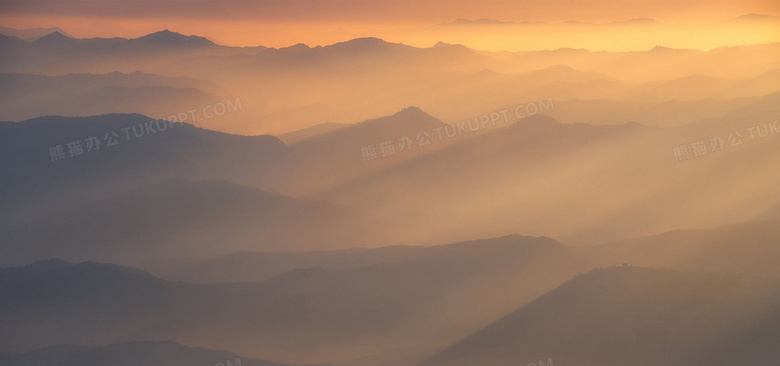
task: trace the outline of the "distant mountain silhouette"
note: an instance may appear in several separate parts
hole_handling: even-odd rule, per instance
[[[743,59],[739,57],[767,55],[776,53],[780,43],[769,43],[756,45],[721,47],[706,51],[690,49],[681,49],[659,46],[643,51],[605,53],[591,52],[587,50],[564,48],[546,51],[528,51],[516,52],[513,61],[527,69],[537,69],[552,65],[561,64],[580,70],[604,73],[620,80],[644,82],[678,78],[699,74],[723,78],[741,78],[752,77],[759,73],[778,68],[777,63]],[[738,71],[735,65],[754,68],[755,72],[747,73]],[[637,70],[631,70],[631,65],[642,68],[642,74]]]
[[[33,41],[40,38],[52,33],[57,32],[61,34],[69,37],[66,32],[59,28],[54,27],[43,29],[45,28],[17,29],[5,27],[0,26],[0,34],[5,36],[16,37],[28,41]]]
[[[645,18],[605,23],[567,21],[556,23],[478,19],[398,31],[390,38],[363,37],[319,46],[302,44],[279,48],[222,46],[202,37],[165,30],[134,38],[75,38],[57,28],[0,31],[0,366],[216,365],[241,358],[244,366],[329,363],[340,366],[659,366],[780,365],[780,193],[779,189],[780,42],[769,43],[764,32],[778,28],[777,16],[751,14],[710,24],[672,25]],[[212,120],[201,113],[228,94],[243,101],[241,112]],[[486,47],[554,48],[490,53],[462,45],[487,38]],[[701,49],[680,48],[729,41],[737,35],[743,45]],[[671,39],[687,30],[713,39]],[[394,42],[411,34],[427,48]],[[149,118],[173,115],[183,123]],[[616,47],[641,51],[589,51]]]
[[[740,23],[776,23],[774,24],[780,23],[780,17],[771,15],[751,13],[737,17],[726,20],[725,22]]]
[[[539,235],[561,229],[562,224],[556,221],[544,230],[528,222],[539,220],[539,212],[532,207],[549,207],[548,195],[526,196],[526,190],[518,187],[523,182],[534,182],[544,175],[542,171],[554,161],[579,160],[583,154],[599,150],[610,144],[620,144],[639,139],[653,132],[645,126],[631,124],[600,126],[562,123],[548,116],[540,114],[518,119],[511,108],[504,123],[503,119],[494,127],[481,129],[480,122],[472,119],[448,126],[441,133],[448,145],[392,167],[355,179],[317,197],[358,208],[381,207],[386,220],[405,228],[395,231],[409,236],[397,241],[408,243],[423,243],[429,240],[457,240],[457,236],[476,229],[483,237],[497,233],[517,231]],[[404,191],[404,201],[388,196],[385,192],[393,187],[415,187]],[[533,188],[542,191],[554,185],[569,186],[556,177],[547,183]],[[410,213],[402,208],[413,201],[415,210]],[[502,198],[488,199],[481,195],[487,192]],[[490,210],[493,205],[501,206],[503,214]],[[567,213],[571,207],[570,203],[560,209]],[[448,237],[430,237],[435,232]],[[444,202],[451,210],[441,209]],[[516,199],[514,204],[507,202]],[[532,172],[538,168],[540,173]]]
[[[264,73],[270,73],[279,70],[291,70],[314,67],[325,73],[364,70],[382,70],[395,74],[400,78],[409,79],[424,75],[423,70],[448,69],[454,67],[470,67],[474,64],[494,64],[491,60],[466,47],[444,47],[418,48],[399,43],[393,43],[374,37],[354,39],[325,46],[310,47],[303,44],[277,49],[270,48],[259,51],[253,63],[244,65],[241,69],[251,73],[256,72],[259,65],[265,68]]]
[[[387,361],[409,358],[420,360],[452,344],[591,268],[629,262],[708,272],[696,274],[632,268],[597,271],[579,278],[518,310],[524,325],[491,326],[479,334],[499,326],[503,333],[486,341],[472,341],[477,335],[453,346],[428,364],[510,364],[528,356],[530,362],[551,357],[560,363],[578,358],[582,364],[656,362],[661,354],[680,356],[668,360],[717,361],[720,354],[684,346],[691,342],[708,348],[721,336],[728,344],[707,349],[723,350],[724,359],[742,361],[733,350],[756,347],[755,357],[773,357],[770,338],[748,339],[761,321],[780,321],[776,311],[780,295],[778,283],[759,280],[740,280],[716,272],[740,273],[751,279],[765,274],[756,257],[773,263],[771,240],[757,241],[758,237],[773,238],[771,223],[758,223],[706,232],[671,233],[637,243],[585,249],[567,247],[551,239],[515,235],[432,247],[399,247],[299,253],[239,253],[214,259],[170,260],[148,266],[168,280],[162,280],[135,269],[95,263],[68,264],[52,260],[18,268],[0,269],[0,324],[0,340],[6,352],[66,343],[117,343],[148,339],[165,339],[215,349],[229,349],[249,356],[295,363],[342,362],[372,354]],[[620,339],[641,339],[630,349],[605,362],[605,349],[614,346],[609,332]],[[733,271],[726,258],[738,263],[758,263],[755,271]],[[714,324],[710,335],[700,335],[708,321]],[[741,314],[755,314],[744,323],[734,323]],[[485,344],[496,344],[497,350],[479,351]],[[695,323],[672,326],[681,317]],[[44,319],[38,328],[28,326],[33,319]],[[192,285],[170,280],[212,283],[207,285]],[[133,227],[150,227],[143,220]],[[644,262],[631,260],[648,255]],[[240,281],[246,284],[230,284],[223,281]]]
[[[14,172],[13,176],[0,174],[0,206],[4,214],[13,211],[13,215],[1,215],[2,220],[18,220],[33,214],[38,215],[52,209],[132,190],[177,178],[196,180],[223,180],[257,186],[273,192],[274,183],[295,165],[290,151],[281,141],[271,136],[237,136],[197,128],[188,124],[152,120],[140,114],[111,114],[89,117],[43,117],[20,122],[0,125],[0,171]],[[64,145],[73,141],[81,141],[83,154],[70,156]],[[52,162],[49,149],[57,145],[63,146],[65,159]],[[99,140],[99,150],[88,151],[86,141],[91,135]],[[114,136],[116,145],[107,146]]]
[[[218,181],[191,182],[185,181],[172,181],[95,201],[18,224],[0,228],[0,263],[18,265],[52,257],[74,261],[95,260],[128,263],[140,259],[164,255],[186,256],[219,255],[241,250],[303,250],[345,248],[379,240],[373,233],[377,226],[368,215],[324,202],[309,202],[267,193],[257,189]],[[130,231],[129,223],[139,229]]]
[[[226,100],[208,92],[213,83],[183,77],[175,78],[138,72],[126,73],[113,72],[108,74],[71,74],[60,76],[50,76],[27,74],[0,74],[0,92],[8,96],[0,102],[0,118],[4,120],[24,120],[44,115],[64,115],[71,116],[113,113],[139,113],[152,116],[166,117]],[[196,123],[200,121],[187,121]]]
[[[19,56],[0,60],[0,72],[16,72],[49,74],[82,73],[90,72],[105,73],[116,71],[130,72],[143,69],[144,65],[151,60],[165,64],[183,58],[205,56],[232,55],[255,52],[263,48],[250,48],[228,47],[217,45],[205,38],[197,36],[187,36],[167,30],[132,39],[120,38],[91,38],[87,39],[71,38],[57,30],[30,42],[15,42],[6,50]],[[58,63],[52,63],[51,59],[56,59]]]
[[[780,62],[770,57],[778,52],[778,44],[726,47],[705,51],[662,48],[640,52],[593,52],[583,49],[567,49],[498,53],[480,52],[461,45],[438,44],[434,47],[420,48],[373,38],[361,38],[313,48],[302,44],[277,49],[261,47],[227,47],[214,44],[202,38],[163,31],[134,39],[113,38],[73,39],[54,36],[41,43],[7,39],[2,41],[5,53],[12,56],[0,59],[0,72],[57,75],[79,72],[106,73],[117,71],[128,73],[138,70],[149,73],[186,76],[218,82],[226,88],[246,97],[249,107],[240,116],[231,116],[231,124],[218,127],[223,131],[250,134],[298,130],[327,121],[353,123],[379,115],[387,115],[404,106],[415,105],[445,122],[453,122],[491,111],[503,105],[553,98],[558,101],[603,99],[636,101],[643,95],[661,101],[755,96],[773,91],[774,79],[768,78],[762,83],[718,86],[686,79],[645,90],[641,82],[678,79],[698,74],[717,79],[745,80],[780,67]],[[108,91],[106,98],[92,105],[107,105],[94,113],[117,112],[108,109],[113,91]],[[50,113],[46,103],[34,103],[24,107],[34,113],[33,105],[41,105],[43,113]],[[478,74],[484,70],[495,71],[494,77],[480,78]],[[549,72],[532,75],[528,70],[543,70],[555,66]],[[171,95],[162,95],[151,99],[167,100]],[[580,72],[566,72],[560,64]],[[678,118],[671,111],[663,117]],[[365,90],[371,90],[371,98],[365,98]],[[128,109],[119,112],[148,112]],[[309,88],[313,82],[321,86]],[[96,98],[99,94],[82,98]]]
[[[766,278],[780,279],[780,269],[776,264],[780,259],[777,240],[780,235],[780,221],[759,221],[725,226],[707,230],[678,230],[643,238],[620,241],[592,248],[593,253],[611,264],[627,263],[640,266],[667,267],[671,269],[711,273],[725,273]]]
[[[139,268],[164,279],[192,283],[249,282],[266,280],[293,270],[316,267],[333,270],[362,267],[382,263],[393,263],[409,261],[428,251],[425,247],[400,245],[373,249],[365,248],[354,248],[328,251],[322,250],[299,252],[274,252],[242,251],[220,256],[203,258],[183,257],[171,257],[155,258],[139,263]]]
[[[56,31],[39,38],[32,42],[37,45],[59,45],[68,43],[77,39],[72,38],[58,31]]]
[[[367,37],[363,38],[357,38],[349,41],[336,43],[327,47],[334,49],[332,51],[341,50],[347,50],[353,52],[373,52],[390,48],[399,47],[409,47],[404,45],[395,43],[391,43],[375,37]]]
[[[677,230],[641,238],[613,242],[586,248],[579,251],[584,263],[592,268],[624,264],[640,266],[669,268],[673,270],[731,274],[755,277],[780,279],[780,270],[773,264],[778,261],[774,239],[778,235],[776,221],[757,221],[703,230]],[[248,282],[264,280],[294,269],[317,267],[328,269],[347,269],[383,263],[405,262],[428,254],[433,248],[403,245],[371,249],[357,248],[345,250],[274,253],[270,252],[238,252],[227,255],[207,258],[159,258],[139,264],[141,268],[160,277],[171,280],[198,283],[231,282]]]
[[[295,252],[238,252],[227,255],[208,258],[159,258],[140,264],[141,268],[160,277],[170,280],[197,283],[240,282],[254,282],[268,279],[293,270],[311,268],[321,268],[329,270],[344,270],[384,264],[397,264],[417,262],[436,259],[441,255],[453,256],[460,251],[474,254],[473,260],[481,260],[480,257],[490,255],[491,250],[504,250],[517,249],[521,254],[523,248],[532,247],[529,243],[538,242],[554,247],[561,245],[549,239],[534,239],[517,235],[491,239],[487,239],[429,247],[404,245],[374,248],[354,248],[343,250]],[[567,250],[561,250],[562,255]]]
[[[630,100],[641,101],[700,100],[710,98],[739,83],[737,81],[700,75],[692,75],[671,80],[648,83],[637,88],[630,97]],[[751,96],[759,96],[757,95],[748,95]]]
[[[766,96],[778,92],[777,86],[780,82],[780,68],[774,70],[770,70],[765,73],[750,79],[740,80],[733,84],[723,90],[717,91],[713,98],[722,99],[754,97]]]
[[[768,365],[780,362],[780,352],[775,346],[780,337],[780,283],[752,281],[722,276],[682,273],[653,269],[627,267],[596,270],[576,278],[443,351],[419,365],[424,366],[494,365],[499,366],[553,359],[555,365],[669,365],[690,366],[747,364],[754,365]]]
[[[163,46],[190,47],[202,47],[215,46],[216,44],[203,37],[191,35],[192,36],[187,36],[165,29],[167,30],[160,31],[134,39],[140,42],[156,44]]]
[[[610,99],[619,98],[631,88],[627,85],[603,73],[581,71],[566,65],[556,64],[533,70],[520,72],[502,73],[489,69],[481,70],[472,74],[435,84],[427,88],[419,88],[410,95],[403,96],[409,100],[423,100],[422,108],[445,121],[458,121],[464,119],[473,118],[479,114],[473,111],[499,111],[502,105],[516,105],[521,101],[525,103],[551,99],[556,101],[576,99]]]
[[[310,194],[365,174],[414,157],[433,149],[414,149],[413,146],[419,146],[421,134],[434,128],[446,126],[443,122],[415,107],[408,107],[390,116],[368,120],[309,138],[292,144],[291,147],[300,158],[301,167],[287,188],[295,194]],[[412,147],[406,147],[406,151],[400,151],[398,140],[406,137],[411,141]],[[364,150],[370,145],[374,146],[374,154],[367,159],[363,156]],[[377,144],[389,142],[393,149],[391,154],[389,150],[383,152]]]
[[[654,19],[650,18],[636,18],[625,21],[611,22],[606,24],[614,25],[635,24],[645,25],[660,24],[660,22]]]
[[[70,265],[69,263],[59,259],[48,259],[50,260],[41,261],[22,267],[0,268],[0,288],[6,287],[26,280],[32,278],[50,273],[50,272],[64,268]]]
[[[629,112],[624,118],[610,117],[614,124],[558,123],[548,118],[560,111],[567,117],[578,118],[577,111],[590,110],[590,118],[599,119],[597,110],[609,110],[616,105],[608,101],[573,101],[563,105],[575,107],[566,111],[555,101],[555,110],[523,119],[515,114],[517,106],[505,105],[506,120],[499,114],[500,125],[483,129],[474,117],[448,125],[442,134],[455,143],[354,179],[316,197],[364,210],[375,210],[383,221],[399,225],[402,229],[390,231],[409,235],[396,241],[411,244],[457,240],[460,235],[488,236],[511,232],[551,236],[570,244],[598,244],[619,239],[645,236],[682,227],[711,227],[758,217],[766,207],[742,200],[702,207],[710,193],[741,189],[736,181],[716,178],[724,171],[761,182],[774,181],[767,176],[778,161],[778,146],[764,128],[775,121],[780,92],[765,96],[727,102],[712,101],[643,104],[641,109],[630,103],[620,104],[615,113]],[[664,121],[663,115],[681,110],[698,123],[676,128],[661,129],[627,121],[641,111],[656,113],[653,120]],[[692,164],[678,164],[672,151],[676,145],[690,148],[692,142],[704,141],[708,149],[717,135],[724,141],[723,153],[708,150],[707,158],[689,154]],[[767,185],[744,192],[759,202],[777,202],[780,196]],[[746,148],[730,147],[728,138],[735,131],[741,131]],[[595,192],[623,201],[609,203],[589,201]],[[765,138],[751,138],[748,129],[761,126]],[[706,191],[690,185],[691,181],[706,182]],[[386,195],[391,190],[403,191],[403,199]],[[532,103],[530,111],[540,111],[539,104]],[[527,114],[526,105],[520,105],[520,113]],[[561,215],[579,222],[560,220]],[[636,189],[645,190],[645,195],[638,195]],[[604,217],[593,216],[601,209]],[[433,237],[433,232],[449,237]]]
[[[339,123],[330,122],[312,126],[307,128],[286,133],[276,136],[287,144],[292,144],[304,141],[317,136],[335,131],[350,125]]]
[[[3,35],[4,34],[0,34],[0,45],[2,45],[9,48],[14,47],[20,47],[26,44],[26,42],[16,37]]]
[[[299,268],[259,283],[194,285],[165,281],[126,267],[88,262],[44,271],[23,270],[29,275],[17,275],[12,284],[0,289],[0,342],[3,351],[17,351],[59,344],[104,344],[153,339],[169,339],[185,344],[217,349],[229,349],[248,356],[294,363],[341,362],[395,349],[412,349],[415,354],[426,354],[476,330],[488,322],[564,282],[578,271],[584,270],[574,252],[550,239],[514,236],[417,249],[415,255],[400,257],[378,251],[376,259],[352,261],[354,266],[323,268]],[[405,355],[384,355],[390,359]],[[40,326],[29,326],[40,319]]]

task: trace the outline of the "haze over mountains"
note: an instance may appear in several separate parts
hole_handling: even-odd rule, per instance
[[[250,356],[262,353],[275,360],[288,359],[298,364],[314,357],[345,361],[357,355],[369,355],[390,348],[423,348],[442,345],[454,336],[476,329],[482,321],[470,318],[475,308],[482,309],[479,318],[491,319],[505,312],[517,298],[528,300],[548,287],[530,279],[523,287],[526,291],[508,294],[502,289],[482,284],[512,283],[518,274],[543,268],[552,259],[569,257],[560,245],[547,238],[509,237],[428,249],[416,256],[399,261],[335,270],[301,268],[259,283],[240,285],[227,284],[193,285],[163,281],[130,269],[93,263],[50,266],[44,271],[30,271],[3,287],[4,345],[12,350],[37,348],[66,341],[79,343],[104,342],[118,343],[138,339],[176,339],[182,342],[222,349],[227,346]],[[23,325],[42,316],[49,319],[41,324],[52,337],[40,338],[35,331],[25,331]],[[490,302],[464,302],[443,312],[435,310],[466,293]],[[68,339],[58,337],[67,319],[83,319]],[[551,268],[550,282],[561,281],[575,268]],[[118,289],[126,300],[136,298],[144,303],[122,304],[116,293],[105,293],[108,288]],[[51,308],[30,310],[27,305],[40,302],[53,304]],[[49,285],[57,289],[59,295],[46,290]],[[76,334],[84,334],[86,338],[72,338]],[[39,296],[65,297],[44,299]],[[215,333],[222,333],[221,337],[210,337]],[[149,313],[139,315],[141,308]],[[87,320],[104,319],[97,323]],[[77,290],[80,296],[70,296]]]
[[[55,257],[73,261],[98,260],[126,263],[161,255],[211,255],[249,249],[280,250],[324,249],[357,245],[378,240],[376,224],[368,217],[348,208],[324,202],[308,202],[273,194],[256,189],[218,181],[189,182],[177,180],[97,200],[53,213],[19,224],[0,229],[0,250],[4,264],[13,263],[18,264]],[[128,227],[128,221],[140,229]],[[218,248],[213,246],[216,241],[222,243]],[[47,227],[47,231],[38,231],[39,227]],[[116,212],[115,207],[122,207],[122,212]]]
[[[197,36],[186,36],[168,30],[133,39],[73,39],[56,32],[30,43],[10,36],[1,39],[8,56],[0,59],[0,72],[60,76],[73,73],[143,72],[211,81],[212,87],[180,90],[174,80],[154,84],[158,87],[168,86],[175,89],[109,90],[101,92],[94,106],[75,107],[81,103],[64,103],[63,99],[52,100],[48,90],[30,90],[25,103],[10,103],[4,118],[18,120],[40,115],[37,110],[64,115],[139,112],[158,118],[238,97],[243,101],[246,108],[240,112],[201,121],[190,121],[215,130],[247,134],[282,133],[326,122],[353,123],[394,113],[411,105],[417,106],[448,123],[491,112],[506,104],[523,104],[552,98],[559,103],[566,100],[609,100],[650,103],[650,109],[655,109],[667,102],[677,100],[694,102],[709,98],[728,100],[765,95],[774,92],[780,63],[780,45],[773,43],[749,46],[723,47],[705,51],[657,47],[641,52],[592,52],[580,49],[491,53],[443,43],[429,48],[417,48],[373,38],[361,38],[325,46],[310,47],[302,44],[279,49],[260,47],[224,47]],[[55,81],[70,86],[77,82],[64,77]],[[58,63],[43,62],[54,57]],[[124,87],[111,82],[107,87]],[[369,98],[362,90],[371,90]],[[150,98],[158,101],[149,105]]]
[[[0,124],[2,142],[0,164],[4,170],[16,172],[13,176],[5,175],[1,177],[3,206],[15,210],[12,216],[8,210],[9,221],[33,215],[24,211],[59,208],[114,193],[131,190],[177,178],[195,180],[217,179],[238,182],[249,182],[262,188],[271,189],[270,179],[284,171],[290,164],[284,162],[294,158],[282,142],[271,136],[237,136],[197,128],[192,125],[152,119],[138,114],[114,114],[88,117],[42,117],[23,122]],[[50,152],[50,147],[63,146],[64,159],[53,161]],[[80,140],[81,153],[66,151],[67,143]],[[91,137],[97,139],[90,152],[86,140]]]
[[[545,359],[552,354],[556,364],[601,365],[655,365],[659,364],[682,365],[727,365],[735,363],[770,366],[779,360],[775,344],[780,338],[778,331],[780,293],[777,282],[750,281],[720,276],[670,272],[665,270],[641,268],[615,268],[598,270],[576,277],[566,284],[512,313],[424,362],[419,365],[514,365],[517,359],[532,360]],[[686,313],[684,320],[674,314]]]
[[[639,16],[617,20],[571,20],[561,19],[561,15],[550,20],[507,20],[506,16],[478,19],[473,17],[457,19],[425,28],[413,38],[419,42],[460,42],[470,45],[482,44],[483,49],[498,50],[530,50],[564,48],[578,48],[601,51],[608,51],[648,49],[660,44],[676,48],[695,49],[710,49],[723,44],[725,40],[731,41],[735,34],[741,34],[739,40],[733,40],[731,44],[749,44],[764,43],[768,40],[774,41],[772,34],[780,24],[779,16],[752,13],[729,18],[703,19],[687,22],[665,16],[661,18]]]
[[[169,339],[211,349],[230,347],[247,356],[262,354],[290,363],[309,363],[311,358],[345,362],[348,355],[380,353],[381,349],[395,349],[380,359],[434,357],[425,364],[513,363],[516,357],[542,358],[551,353],[557,362],[576,359],[584,364],[639,362],[659,362],[654,358],[664,353],[671,364],[771,359],[776,356],[767,335],[780,336],[773,325],[756,321],[749,325],[728,309],[738,305],[758,319],[776,318],[778,268],[743,267],[739,277],[723,274],[713,276],[725,262],[707,253],[724,252],[732,260],[741,263],[776,254],[776,245],[742,247],[745,238],[771,238],[779,225],[775,222],[722,228],[715,232],[688,232],[681,244],[688,249],[688,261],[680,261],[676,250],[652,251],[653,247],[670,242],[663,237],[642,239],[640,252],[625,244],[587,249],[569,248],[549,239],[514,236],[434,247],[392,247],[367,251],[240,255],[182,270],[164,266],[170,277],[215,274],[214,280],[241,281],[245,284],[215,283],[208,285],[192,285],[161,280],[128,268],[90,263],[74,265],[56,261],[42,262],[25,267],[0,270],[3,314],[5,352],[39,348],[65,341],[40,337],[39,331],[23,327],[34,319],[45,319],[46,334],[59,335],[58,326],[70,326],[70,343],[118,343],[144,339]],[[592,323],[607,332],[633,332],[640,328],[645,337],[664,337],[666,344],[638,338],[635,347],[652,347],[641,352],[629,347],[620,357],[598,349],[611,344],[606,333],[594,339]],[[715,343],[721,337],[738,337],[742,343],[759,334],[766,342],[750,356],[740,353],[739,343],[729,343],[731,348],[704,345],[702,349],[675,349],[675,345],[702,339],[702,331]],[[628,267],[593,272],[564,284],[570,277],[594,268],[624,263],[648,264],[641,250],[656,255],[649,262],[679,271],[706,271],[700,274]],[[705,317],[700,321],[688,318],[696,327],[687,327],[671,322],[681,305]],[[282,274],[262,273],[223,277],[224,270],[267,271],[269,263],[286,263],[275,271]],[[523,324],[507,324],[512,307],[528,303],[518,314],[533,312]],[[484,341],[476,340],[496,327],[521,337],[499,335]],[[572,306],[597,317],[586,322]],[[712,235],[730,239],[707,245]],[[482,324],[499,319],[498,323],[479,332]],[[31,304],[57,304],[29,311]],[[741,330],[731,334],[732,322],[740,322]],[[187,330],[193,326],[202,330],[197,337]],[[535,302],[531,299],[562,285]],[[490,344],[491,352],[476,351]],[[135,299],[129,308],[122,299]],[[614,315],[636,320],[626,323]],[[703,328],[706,319],[718,321]],[[99,333],[101,339],[82,338]],[[217,339],[204,335],[222,333]],[[446,349],[443,354],[435,356],[437,349]],[[723,355],[711,354],[718,347]],[[65,319],[83,319],[74,324]]]
[[[3,36],[13,37],[28,41],[34,41],[40,38],[45,36],[56,32],[64,35],[69,36],[63,30],[56,27],[49,28],[45,29],[43,28],[23,29],[23,30],[5,27],[0,26],[0,34],[5,35]]]
[[[542,114],[502,123],[447,125],[415,107],[390,116],[331,131],[287,146],[271,136],[246,137],[220,134],[177,123],[163,130],[141,115],[116,115],[71,119],[48,117],[4,126],[6,140],[3,165],[25,178],[5,181],[3,205],[15,211],[3,219],[15,227],[2,230],[10,247],[20,240],[31,242],[34,228],[60,222],[61,230],[40,236],[39,246],[55,237],[83,241],[86,235],[117,235],[117,224],[137,215],[165,223],[159,216],[172,216],[184,224],[182,233],[175,230],[164,240],[193,241],[184,233],[194,226],[223,231],[220,235],[245,244],[229,246],[235,250],[248,250],[249,241],[259,250],[330,249],[393,244],[428,244],[503,235],[516,232],[552,236],[574,244],[594,244],[629,237],[643,236],[683,227],[708,227],[754,219],[780,200],[774,187],[778,179],[771,167],[778,163],[775,139],[780,136],[761,123],[763,138],[748,129],[757,127],[747,118],[739,128],[744,145],[731,147],[735,119],[725,119],[730,128],[722,129],[716,120],[669,131],[637,124],[601,126],[562,123]],[[329,234],[314,229],[310,235],[277,227],[262,243],[236,231],[249,212],[282,212],[277,210],[227,209],[226,198],[241,196],[221,191],[231,184],[199,184],[204,189],[175,201],[155,192],[172,179],[225,181],[308,201],[328,201],[354,210],[349,219],[326,220]],[[52,163],[48,148],[97,135],[101,141],[112,131],[117,133],[119,144]],[[62,225],[64,218],[106,212],[123,200],[138,206],[134,214],[119,216],[115,225],[102,220],[91,234],[76,225]],[[739,183],[717,180],[725,173],[763,181],[734,201],[723,200],[705,210],[695,210],[717,190],[738,189]],[[710,136],[720,136],[726,146],[698,159],[676,162],[672,151],[677,141],[684,143],[704,139],[708,148]],[[625,192],[624,198],[596,202],[584,192]],[[284,225],[312,225],[301,211],[294,211]],[[216,207],[224,218],[218,226],[195,224],[198,220],[210,220]],[[127,244],[159,246],[139,237],[122,235]],[[697,190],[688,183],[696,180],[713,182],[709,190]],[[375,146],[373,160],[362,155],[366,146]],[[171,186],[183,194],[190,183],[178,182]],[[579,164],[584,159],[599,163],[597,170]],[[22,264],[49,257],[45,256],[7,263]],[[378,145],[389,140],[393,155]],[[150,122],[153,130],[134,135]],[[199,213],[192,212],[193,202],[201,202]],[[642,190],[653,200],[645,201],[637,194]],[[386,194],[401,189],[403,198]],[[487,195],[504,196],[501,200],[486,199]],[[225,198],[208,201],[203,198],[211,195]],[[157,225],[168,232],[174,225]],[[181,220],[183,213],[197,221]],[[688,206],[687,212],[668,213]],[[38,139],[57,134],[63,138]],[[582,211],[570,209],[575,201]],[[322,213],[322,218],[343,216]],[[107,258],[71,257],[76,260]],[[623,207],[617,216],[612,207]],[[304,244],[309,240],[319,241],[316,245]],[[402,151],[400,141],[409,142]],[[598,226],[590,223],[600,217]],[[467,212],[456,207],[471,207]]]
[[[712,365],[770,366],[780,363],[780,171],[780,39],[770,33],[780,27],[775,15],[735,15],[718,22],[676,23],[649,14],[628,18],[523,21],[476,13],[398,30],[390,20],[398,14],[388,10],[364,19],[377,30],[319,45],[306,40],[331,38],[360,28],[346,21],[328,34],[315,34],[321,25],[302,18],[295,33],[284,23],[221,19],[223,29],[214,25],[216,15],[250,6],[244,1],[200,14],[202,33],[187,35],[168,30],[202,10],[205,3],[160,3],[183,11],[157,32],[127,37],[119,25],[134,19],[139,30],[162,21],[167,8],[148,18],[84,16],[85,25],[72,29],[62,24],[23,30],[0,27],[0,365],[129,365],[289,366]],[[209,38],[214,34],[226,35],[244,26],[275,27],[273,37],[300,37],[292,46],[227,47]],[[119,37],[75,38],[110,18]],[[365,3],[340,15],[346,19],[376,4]],[[113,3],[94,3],[95,13],[110,14]],[[430,4],[422,0],[416,6],[420,16]],[[300,17],[325,2],[300,9]],[[28,8],[14,3],[9,15]]]
[[[0,94],[3,95],[1,120],[23,120],[43,115],[68,115],[73,116],[94,115],[118,112],[129,113],[141,113],[154,116],[167,116],[206,105],[220,99],[207,91],[211,83],[183,78],[171,78],[135,72],[128,74],[115,72],[108,74],[70,74],[63,76],[48,76],[28,74],[1,74],[2,86]]]

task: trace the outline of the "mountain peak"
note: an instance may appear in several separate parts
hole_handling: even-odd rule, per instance
[[[454,50],[460,51],[462,50],[471,51],[471,49],[466,46],[462,44],[452,44],[439,41],[432,47],[433,49]]]
[[[297,43],[297,44],[290,46],[281,48],[278,50],[293,51],[306,51],[311,49],[312,48],[303,43]]]
[[[547,127],[561,125],[562,123],[556,119],[552,117],[542,114],[538,114],[530,116],[521,119],[510,128]]]
[[[744,15],[734,18],[730,19],[727,21],[738,22],[747,22],[751,21],[770,22],[775,22],[780,21],[780,17],[776,16],[769,15],[763,14],[752,13]]]
[[[407,118],[414,117],[418,118],[420,117],[431,118],[435,118],[428,114],[418,107],[414,106],[410,106],[398,112],[393,115],[393,117],[402,117]]]
[[[356,44],[363,45],[390,44],[387,42],[380,38],[374,37],[359,37],[361,38],[357,38],[347,41],[346,43]]]
[[[556,72],[577,72],[579,71],[567,65],[559,64],[555,64],[541,70],[539,71]]]
[[[34,43],[52,43],[61,42],[71,40],[73,39],[69,37],[58,31],[55,31],[34,41]]]
[[[25,43],[25,41],[19,38],[14,36],[10,36],[2,34],[0,34],[0,41],[4,44],[14,43],[21,44]]]
[[[189,36],[186,36],[182,34],[165,29],[165,30],[149,34],[145,36],[137,38],[134,40],[145,42],[173,46],[208,46],[215,45],[214,43],[203,37],[193,35]]]
[[[432,116],[415,106],[410,106],[392,115],[385,116],[380,118],[366,120],[351,126],[352,129],[377,128],[383,129],[388,128],[394,130],[398,128],[409,128],[414,129],[438,127],[445,123]]]
[[[610,24],[617,25],[632,25],[641,24],[639,25],[648,24],[659,24],[660,22],[654,19],[650,18],[634,18],[625,21],[617,22],[610,23]]]
[[[684,51],[683,49],[679,49],[662,46],[656,46],[647,52],[660,53],[670,53],[675,52]]]
[[[357,51],[363,51],[361,50],[372,51],[390,46],[401,45],[388,42],[379,38],[373,37],[366,37],[362,38],[357,38],[344,42],[336,43],[328,47],[344,48]]]

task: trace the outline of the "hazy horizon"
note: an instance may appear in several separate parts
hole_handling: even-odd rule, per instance
[[[603,1],[419,1],[401,0],[161,1],[11,0],[0,2],[0,363],[4,366],[302,366],[775,366],[780,364],[780,112],[780,7],[772,0],[698,2],[662,0]]]
[[[416,1],[412,7],[407,0],[373,2],[346,0],[323,2],[300,0],[248,3],[240,1],[219,2],[191,1],[185,6],[175,1],[96,2],[72,0],[65,2],[37,1],[8,1],[0,13],[0,24],[21,29],[60,27],[77,38],[112,37],[133,38],[164,29],[203,36],[223,45],[247,47],[263,46],[278,48],[303,43],[312,46],[322,46],[356,38],[371,36],[419,47],[430,47],[439,41],[462,44],[472,48],[490,51],[520,51],[565,48],[585,48],[595,51],[636,51],[658,46],[702,49],[768,42],[777,34],[780,10],[772,0],[733,3],[728,1],[709,2],[705,8],[696,2],[637,0],[619,4],[601,0],[571,3],[563,1],[536,1],[520,5],[506,1],[494,0],[475,3],[465,0],[451,1],[445,6],[436,1]]]

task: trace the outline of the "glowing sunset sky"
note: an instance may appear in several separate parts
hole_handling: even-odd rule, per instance
[[[523,50],[568,47],[596,50],[643,50],[658,45],[680,48],[708,49],[720,46],[774,42],[779,40],[778,18],[750,18],[750,23],[732,19],[748,14],[780,15],[780,5],[776,0],[714,1],[635,0],[619,1],[591,0],[586,1],[540,0],[525,1],[409,0],[303,0],[224,1],[184,0],[173,1],[125,0],[59,1],[0,1],[0,24],[17,29],[59,27],[75,37],[136,37],[164,29],[203,36],[224,45],[281,47],[300,43],[323,45],[358,37],[375,36],[390,41],[428,47],[440,40],[486,50]],[[522,24],[466,24],[442,26],[458,19],[491,19]],[[638,18],[649,18],[657,21],[610,24]],[[595,24],[578,24],[560,23],[573,20]]]

